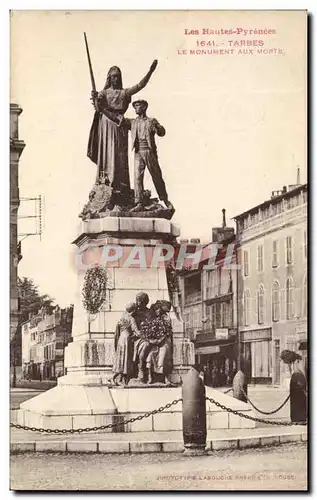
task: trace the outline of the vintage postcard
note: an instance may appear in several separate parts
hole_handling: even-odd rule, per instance
[[[14,10],[10,14],[10,414],[10,490],[55,491],[201,491],[307,491],[307,412],[308,390],[307,285],[307,10],[110,11]]]

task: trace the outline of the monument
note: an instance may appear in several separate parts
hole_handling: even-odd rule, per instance
[[[165,130],[158,120],[147,116],[148,103],[142,99],[133,103],[137,116],[131,119],[124,117],[133,96],[147,85],[158,64],[155,60],[145,76],[138,84],[128,88],[123,87],[121,71],[117,66],[109,69],[104,90],[97,92],[93,76],[88,48],[86,43],[92,83],[91,99],[95,110],[88,143],[88,156],[97,166],[96,180],[80,216],[81,220],[75,240],[78,276],[78,294],[74,301],[73,340],[65,349],[65,375],[59,378],[56,387],[22,404],[18,416],[18,423],[30,426],[59,429],[74,429],[98,426],[121,421],[153,410],[181,397],[181,379],[194,363],[194,345],[185,335],[178,300],[177,282],[173,266],[165,266],[163,249],[177,247],[178,228],[170,221],[175,210],[169,199],[158,158],[155,135],[164,136]],[[168,411],[124,426],[122,431],[182,429],[181,401]],[[130,184],[128,160],[128,134],[130,130],[135,159],[134,192]],[[160,200],[153,198],[143,184],[144,171],[147,167],[151,175]],[[238,402],[240,411],[249,411],[248,405]],[[225,426],[230,428],[229,417],[227,413]],[[223,410],[219,422],[223,425]],[[233,399],[221,394],[222,399]]]

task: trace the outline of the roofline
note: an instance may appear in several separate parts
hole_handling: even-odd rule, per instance
[[[285,198],[292,196],[298,192],[302,190],[307,189],[307,183],[299,186],[295,188],[280,195],[265,201],[233,217],[233,220],[237,221],[238,220],[246,215],[255,211],[262,207],[263,207],[272,203],[278,202]]]

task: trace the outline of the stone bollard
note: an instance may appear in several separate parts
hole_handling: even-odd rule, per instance
[[[292,374],[290,382],[290,417],[292,422],[300,422],[305,423],[307,420],[307,398],[306,393],[307,387],[307,383],[305,375],[301,371],[297,371]]]
[[[239,370],[234,377],[233,382],[233,397],[241,401],[246,402],[247,402],[247,398],[246,398],[245,394],[247,394],[247,380],[245,375],[243,371]]]
[[[205,453],[206,441],[206,410],[205,387],[199,373],[192,367],[187,374],[183,378],[182,390],[183,408],[183,437],[185,450],[184,453],[190,455],[200,455]]]

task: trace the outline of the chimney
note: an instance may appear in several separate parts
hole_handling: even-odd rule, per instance
[[[222,209],[222,227],[225,228],[226,226],[226,209]]]
[[[297,179],[296,184],[299,185],[300,185],[300,169],[301,168],[297,167]]]

